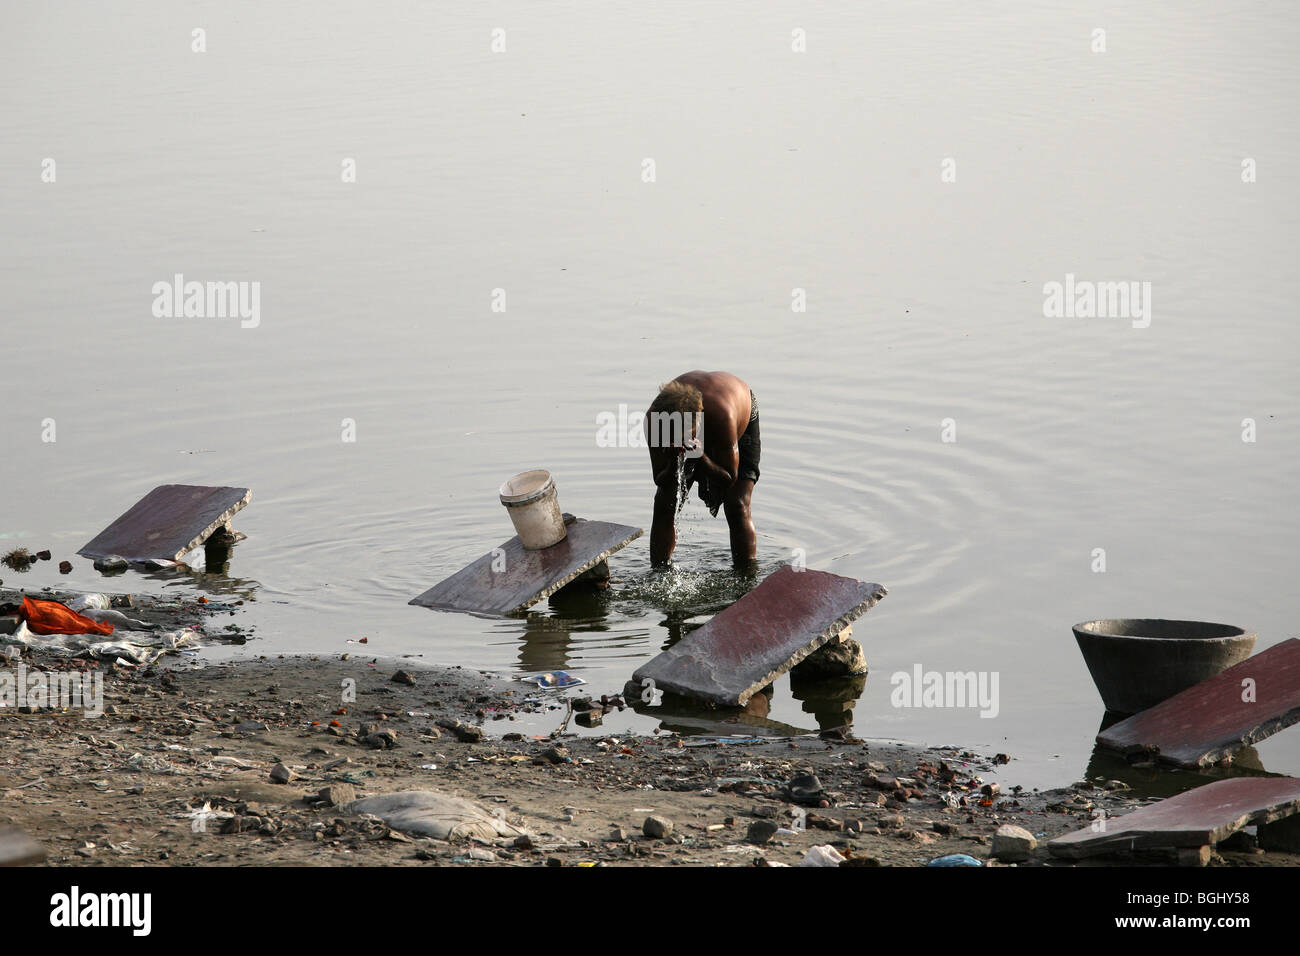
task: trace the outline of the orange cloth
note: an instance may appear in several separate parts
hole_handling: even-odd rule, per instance
[[[59,602],[55,601],[34,599],[25,596],[20,616],[25,619],[30,630],[39,635],[60,634],[88,634],[111,635],[114,630],[113,625],[95,621],[76,612]]]

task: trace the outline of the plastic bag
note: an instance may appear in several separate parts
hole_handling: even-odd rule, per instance
[[[800,864],[801,867],[838,867],[846,858],[829,845],[821,845],[810,848]]]

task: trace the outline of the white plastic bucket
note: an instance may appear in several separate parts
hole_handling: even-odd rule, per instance
[[[518,474],[501,485],[499,491],[500,502],[506,507],[523,547],[528,550],[541,550],[552,546],[564,539],[567,533],[559,506],[555,483],[547,470],[537,469]]]

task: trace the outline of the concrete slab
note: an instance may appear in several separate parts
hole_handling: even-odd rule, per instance
[[[1096,821],[1087,828],[1056,838],[1048,843],[1051,855],[1073,859],[1147,849],[1192,848],[1216,844],[1244,826],[1269,824],[1290,817],[1300,811],[1300,779],[1288,777],[1241,777],[1214,782],[1160,801],[1127,814]]]
[[[162,559],[175,561],[204,542],[214,532],[226,526],[233,516],[251,501],[251,490],[246,488],[182,485],[163,485],[155,488],[111,524],[78,552],[82,557],[97,558],[116,555],[132,560]]]
[[[787,565],[769,576],[745,596],[633,673],[633,683],[654,680],[656,689],[702,700],[717,706],[743,707],[750,697],[838,635],[888,593],[883,586],[815,570],[798,571]]]
[[[435,585],[408,603],[432,608],[490,615],[506,615],[520,611],[549,596],[587,571],[598,566],[611,555],[642,535],[642,529],[631,526],[581,519],[566,514],[566,538],[545,550],[531,551],[524,549],[517,535],[460,571]]]
[[[1210,766],[1243,747],[1258,742],[1300,720],[1300,639],[1290,639],[1259,653],[1238,664],[1102,731],[1096,738],[1098,745],[1127,755],[1144,754],[1165,763],[1188,768]]]
[[[16,828],[0,826],[0,866],[17,866],[38,863],[45,859],[45,851],[30,837],[24,832]]]

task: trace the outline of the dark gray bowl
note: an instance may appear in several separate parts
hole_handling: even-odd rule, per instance
[[[1081,623],[1072,628],[1093,680],[1108,711],[1126,715],[1140,712],[1218,673],[1252,655],[1257,635],[1231,625],[1204,622],[1155,619],[1107,619]]]

